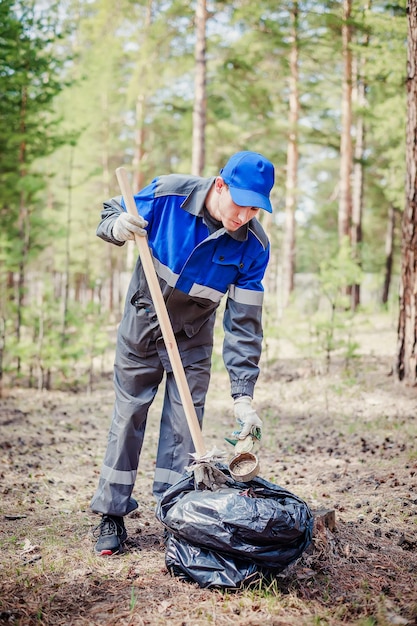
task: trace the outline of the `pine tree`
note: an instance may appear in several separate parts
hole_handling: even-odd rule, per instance
[[[62,69],[65,59],[61,58],[55,46],[61,35],[53,6],[46,10],[31,2],[6,0],[0,4],[0,39],[2,50],[0,57],[0,71],[2,94],[0,106],[0,183],[2,190],[0,202],[0,215],[4,226],[0,240],[0,308],[3,332],[3,357],[10,336],[14,333],[14,340],[19,344],[22,328],[27,266],[31,258],[37,255],[43,244],[42,237],[45,225],[40,214],[35,211],[40,194],[46,183],[45,176],[34,167],[36,160],[54,151],[63,141],[57,129],[57,120],[52,114],[53,101],[64,86]],[[20,356],[17,360],[17,372],[20,367]]]

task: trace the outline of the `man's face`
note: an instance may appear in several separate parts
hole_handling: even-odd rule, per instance
[[[256,207],[246,206],[240,206],[234,203],[229,189],[221,177],[217,177],[215,183],[215,188],[218,195],[217,214],[217,219],[222,222],[225,229],[232,233],[258,215],[260,209]]]

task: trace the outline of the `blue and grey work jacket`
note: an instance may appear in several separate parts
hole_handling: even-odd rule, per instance
[[[254,387],[259,374],[259,362],[262,345],[262,306],[264,292],[262,282],[269,257],[269,240],[256,217],[235,232],[229,232],[219,223],[217,229],[210,228],[205,217],[205,199],[215,179],[171,174],[156,178],[135,196],[138,213],[148,221],[147,232],[154,263],[184,366],[211,355],[215,314],[223,296],[227,294],[223,320],[224,334],[223,357],[231,382],[231,395],[243,394],[253,396]],[[161,333],[139,257],[128,290],[124,315],[120,327],[118,349],[123,348],[141,358],[151,359],[161,357]],[[124,245],[114,239],[112,232],[113,225],[121,210],[126,210],[123,199],[119,197],[105,202],[96,235],[116,245]]]

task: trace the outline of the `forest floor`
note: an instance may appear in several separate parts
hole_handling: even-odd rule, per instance
[[[155,504],[151,492],[157,438],[159,399],[151,409],[146,441],[134,493],[140,508],[125,519],[129,535],[124,554],[107,558],[93,555],[93,530],[99,519],[89,511],[89,502],[97,483],[113,401],[111,374],[102,378],[91,393],[42,392],[12,387],[0,403],[0,624],[59,626],[169,625],[176,626],[236,625],[313,626],[417,624],[417,390],[400,384],[391,373],[392,358],[384,353],[391,350],[393,337],[379,332],[373,350],[347,363],[334,361],[328,372],[311,359],[280,358],[262,370],[254,399],[264,422],[264,433],[259,454],[262,477],[284,487],[305,500],[314,512],[323,509],[335,512],[336,527],[316,529],[312,543],[300,559],[267,584],[237,591],[206,590],[171,576],[166,569],[162,524],[155,518]],[[213,372],[203,433],[207,447],[225,448],[224,439],[235,427],[226,373]]]

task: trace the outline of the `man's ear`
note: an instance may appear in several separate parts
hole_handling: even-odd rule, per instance
[[[222,190],[225,185],[226,185],[224,181],[221,176],[217,176],[215,180],[215,189],[217,193],[221,193]]]

